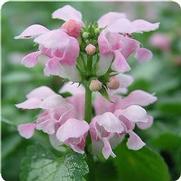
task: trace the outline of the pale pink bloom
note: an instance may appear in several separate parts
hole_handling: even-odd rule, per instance
[[[112,69],[117,71],[120,72],[125,72],[130,70],[130,66],[127,62],[128,57],[135,52],[135,56],[138,61],[141,62],[150,60],[152,58],[152,54],[151,51],[145,48],[140,48],[140,42],[126,36],[121,35],[117,33],[112,33],[106,30],[105,30],[100,33],[100,34],[98,38],[98,42],[100,54],[100,61],[99,66],[98,64],[99,69],[103,69],[103,74],[110,66],[112,62]],[[110,57],[109,59],[106,57]],[[114,55],[114,60],[113,58]]]
[[[62,7],[63,8],[57,9],[57,10],[53,12],[52,17],[52,18],[59,19],[66,21],[70,20],[72,19],[77,21],[78,22],[82,23],[82,17],[81,13],[71,6],[70,5],[66,5]]]
[[[150,41],[151,45],[162,50],[166,51],[170,50],[171,42],[171,38],[169,37],[170,36],[162,33],[156,33],[152,35],[150,39]]]
[[[159,23],[151,23],[147,21],[141,19],[135,20],[131,22],[131,21],[125,18],[121,18],[117,20],[107,27],[107,28],[110,32],[117,33],[124,33],[122,34],[126,33],[130,34],[135,33],[140,33],[152,31],[158,29],[159,25]]]
[[[84,153],[85,141],[89,127],[88,123],[82,120],[73,119],[72,117],[72,119],[68,119],[63,125],[59,127],[56,133],[56,136],[59,141],[64,143],[68,145],[75,151],[82,154]]]
[[[150,116],[148,115],[147,114],[145,110],[139,106],[135,105],[132,105],[127,108],[122,110],[123,109],[116,110],[114,114],[119,118],[122,123],[123,124],[124,124],[125,129],[125,133],[128,134],[129,134],[129,136],[127,144],[128,148],[134,150],[138,150],[142,148],[145,144],[141,139],[133,130],[135,127],[135,125],[139,123],[150,124],[149,121]],[[148,128],[148,126],[145,126],[145,128]]]
[[[35,124],[33,123],[24,123],[26,124],[22,124],[18,125],[18,131],[21,136],[27,139],[31,138],[33,136],[35,128]]]
[[[138,48],[136,52],[135,57],[140,63],[151,60],[153,56],[151,51],[145,48]]]
[[[26,96],[27,98],[28,99],[23,102],[18,104],[16,104],[16,107],[24,109],[39,109],[37,108],[46,109],[51,109],[59,107],[70,107],[70,105],[69,104],[65,102],[64,98],[59,95],[55,93],[49,88],[45,86],[43,86],[38,88],[37,88],[32,91]]]
[[[25,39],[34,38],[40,35],[49,31],[47,28],[43,26],[38,24],[33,24],[35,25],[32,25],[28,27],[19,35],[14,38],[17,39]]]
[[[105,112],[113,112],[117,110],[118,109],[124,109],[132,105],[147,106],[153,103],[158,99],[154,96],[153,95],[141,90],[136,90],[132,92],[128,95],[129,96],[123,97],[119,96],[115,94],[114,96],[114,94],[110,97],[111,101],[109,101],[105,98],[103,96],[97,95],[93,103],[95,110],[96,114],[102,114]]]
[[[121,99],[121,101],[119,103],[120,108],[124,109],[125,108],[131,105],[134,105],[147,106],[154,103],[156,100],[157,102],[157,98],[153,95],[149,93],[142,90],[136,90],[134,91],[133,91],[127,96]]]
[[[65,93],[68,92],[72,94],[72,96],[66,98],[67,102],[67,103],[71,104],[74,108],[74,110],[71,110],[74,112],[74,116],[76,119],[83,120],[84,116],[84,110],[85,94],[85,88],[81,85],[77,83],[69,82],[67,82],[67,83],[63,85],[63,86],[60,90],[59,92],[61,93]]]
[[[111,24],[118,19],[122,18],[126,18],[126,15],[123,13],[114,12],[110,12],[106,14],[102,16],[101,16],[97,22],[98,22],[98,26],[101,28],[105,28],[107,26]]]
[[[103,155],[106,159],[110,156],[115,157],[115,155],[112,150],[111,141],[117,138],[120,138],[117,140],[121,141],[122,139],[122,138],[121,134],[124,133],[124,127],[121,123],[119,119],[112,113],[108,112],[105,113],[97,116],[93,118],[90,124],[90,132],[92,141],[93,151],[96,154],[100,152],[102,149],[102,153]]]
[[[79,37],[81,31],[82,25],[83,27],[82,17],[81,13],[71,6],[69,5],[67,5],[57,10],[52,14],[52,18],[59,19],[61,19],[65,21],[65,23],[60,27],[65,30],[68,35],[78,38],[76,37]]]
[[[58,128],[66,122],[68,118],[74,117],[73,107],[68,109],[65,107],[60,108],[62,107],[54,109],[48,110],[47,110],[41,113],[38,117],[36,121],[36,128],[37,130],[41,130],[46,133],[50,135],[51,135],[55,134]]]

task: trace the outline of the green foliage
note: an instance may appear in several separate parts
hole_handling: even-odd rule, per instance
[[[130,150],[124,145],[120,146],[122,147],[117,148],[116,153],[116,154],[120,156],[116,159],[114,159],[114,162],[118,170],[118,173],[120,177],[120,180],[128,181],[132,180],[137,181],[143,180],[150,181],[168,181],[171,179],[170,178],[166,164],[165,164],[163,159],[161,158],[159,154],[145,147],[138,151],[134,151]]]
[[[78,181],[83,180],[83,178],[88,172],[88,166],[85,161],[85,156],[75,153],[72,152],[65,155],[57,155],[46,148],[40,145],[34,145],[29,147],[28,146],[26,157],[23,159],[21,167],[20,178],[21,181],[45,181],[43,180],[50,181]]]

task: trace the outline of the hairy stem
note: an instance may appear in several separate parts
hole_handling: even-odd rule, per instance
[[[92,93],[90,89],[89,90],[89,86],[87,83],[85,86],[85,110],[84,117],[87,122],[90,122],[92,118]]]

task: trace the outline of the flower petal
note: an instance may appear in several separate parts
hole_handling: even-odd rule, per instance
[[[114,114],[110,112],[107,112],[103,114],[95,117],[94,119],[98,120],[97,121],[97,123],[98,125],[103,127],[107,132],[114,133],[122,133],[124,131],[124,127],[122,125],[120,121]]]
[[[57,9],[57,10],[53,12],[52,17],[52,18],[57,19],[61,19],[65,21],[71,20],[69,19],[75,20],[79,22],[82,22],[82,16],[80,12],[75,9],[71,6],[70,5],[66,5],[62,7],[63,8]]]
[[[99,18],[98,23],[99,28],[104,28],[109,25],[111,24],[118,19],[123,18],[124,18],[127,16],[123,13],[114,12],[110,12],[104,15]]]
[[[83,136],[88,132],[89,128],[89,126],[87,122],[78,120],[76,119],[68,119],[57,131],[56,136],[58,140],[64,142],[70,138],[79,138]]]
[[[70,104],[66,103],[64,98],[59,95],[55,95],[57,94],[50,96],[43,100],[39,106],[40,108],[45,109],[49,109],[58,108],[63,106],[63,107],[67,106],[67,108],[70,108]]]
[[[147,129],[152,126],[153,122],[153,117],[149,115],[147,117],[147,122],[140,122],[136,123],[139,128],[142,129]]]
[[[122,34],[126,33],[130,34],[134,31],[133,27],[131,23],[128,19],[124,18],[121,18],[117,20],[106,28],[111,32],[116,33],[124,33]]]
[[[136,32],[140,33],[143,32],[147,32],[155,30],[159,28],[159,24],[161,23],[151,23],[147,21],[140,19],[136,19],[138,20],[134,20],[132,23],[132,27],[133,26],[135,30],[133,31]]]
[[[138,62],[142,63],[148,61],[152,59],[153,55],[151,51],[145,48],[138,48],[136,51],[135,57],[138,61]]]
[[[112,54],[102,55],[100,53],[100,57],[97,65],[98,66],[97,69],[97,74],[98,76],[102,75],[106,73],[110,67],[113,60],[113,55]]]
[[[123,47],[122,45],[121,52],[126,59],[134,52],[140,47],[140,42],[139,42],[136,40],[128,37],[122,36],[121,35],[121,40]]]
[[[126,72],[130,70],[130,67],[125,58],[120,52],[121,51],[115,51],[115,58],[112,65],[113,70],[115,70],[119,72]]]
[[[48,87],[46,86],[43,86],[36,88],[26,95],[26,96],[29,100],[31,98],[44,99],[48,97],[57,94],[55,92]]]
[[[57,49],[64,49],[67,45],[69,42],[70,36],[64,32],[64,31],[60,29],[55,29],[57,30],[53,30],[43,34],[34,39],[34,42],[39,44],[46,48]],[[72,36],[71,38],[73,38]]]
[[[58,58],[54,57],[52,58],[51,58],[46,62],[44,70],[44,74],[47,76],[52,75],[59,75],[59,74],[61,71],[61,66],[59,61]]]
[[[35,66],[38,62],[38,58],[41,54],[41,52],[39,51],[35,51],[37,52],[33,52],[28,54],[24,57],[23,58],[21,63],[25,65],[27,67],[31,68]]]
[[[49,31],[48,29],[43,26],[38,24],[33,24],[35,25],[32,25],[27,28],[19,35],[14,38],[17,39],[27,39],[34,38],[40,35]]]
[[[62,93],[69,92],[73,95],[84,94],[85,90],[85,88],[81,85],[78,83],[70,82],[68,82],[64,84],[61,88],[59,92]]]
[[[120,101],[120,107],[123,109],[131,105],[136,105],[145,106],[149,105],[153,103],[158,99],[154,96],[153,95],[141,90],[136,90],[132,92],[126,97],[124,98]]]
[[[128,140],[127,144],[128,148],[132,150],[138,150],[141,149],[144,145],[145,147],[145,144],[137,134],[133,132],[131,132],[130,131]]]
[[[33,123],[26,123],[24,124],[18,125],[18,131],[21,136],[27,139],[31,138],[33,136],[35,129],[35,124]]]
[[[103,141],[104,145],[102,151],[103,155],[105,159],[108,159],[110,155],[114,158],[117,156],[113,153],[113,152],[110,144],[107,138],[104,138]]]
[[[140,106],[136,105],[132,105],[130,106],[125,109],[124,109],[120,112],[121,114],[122,115],[132,122],[147,122],[147,112]]]
[[[17,108],[28,109],[38,109],[40,105],[41,101],[40,99],[36,98],[31,98],[29,99],[28,99],[25,101],[21,103],[17,104],[16,105]]]
[[[139,19],[134,21],[132,21],[132,22],[125,18],[121,18],[119,19],[109,26],[108,25],[108,30],[112,32],[119,33],[126,33],[130,34],[135,33],[140,33],[145,32],[152,31],[158,28],[159,27],[159,23],[151,23],[144,20]]]
[[[69,41],[67,45],[64,50],[63,55],[61,58],[61,64],[68,65],[75,65],[76,63],[76,59],[78,58],[80,49],[79,47],[79,43],[78,43],[77,39],[71,37],[70,36]]]

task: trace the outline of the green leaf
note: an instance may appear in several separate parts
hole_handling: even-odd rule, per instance
[[[120,180],[128,181],[132,180],[137,181],[145,180],[143,181],[170,181],[170,177],[168,171],[168,169],[165,163],[158,153],[155,152],[146,147],[145,147],[138,151],[129,150],[125,145],[121,145],[123,146],[118,148],[116,151],[117,158],[114,159],[114,162],[117,167],[120,178]]]
[[[87,174],[89,169],[87,164],[84,159],[86,157],[80,154],[72,152],[62,156],[58,156],[54,153],[52,152],[48,149],[40,145],[34,145],[29,147],[28,146],[26,157],[23,159],[21,167],[20,178],[21,181],[74,181],[79,181],[83,180],[83,176]]]

